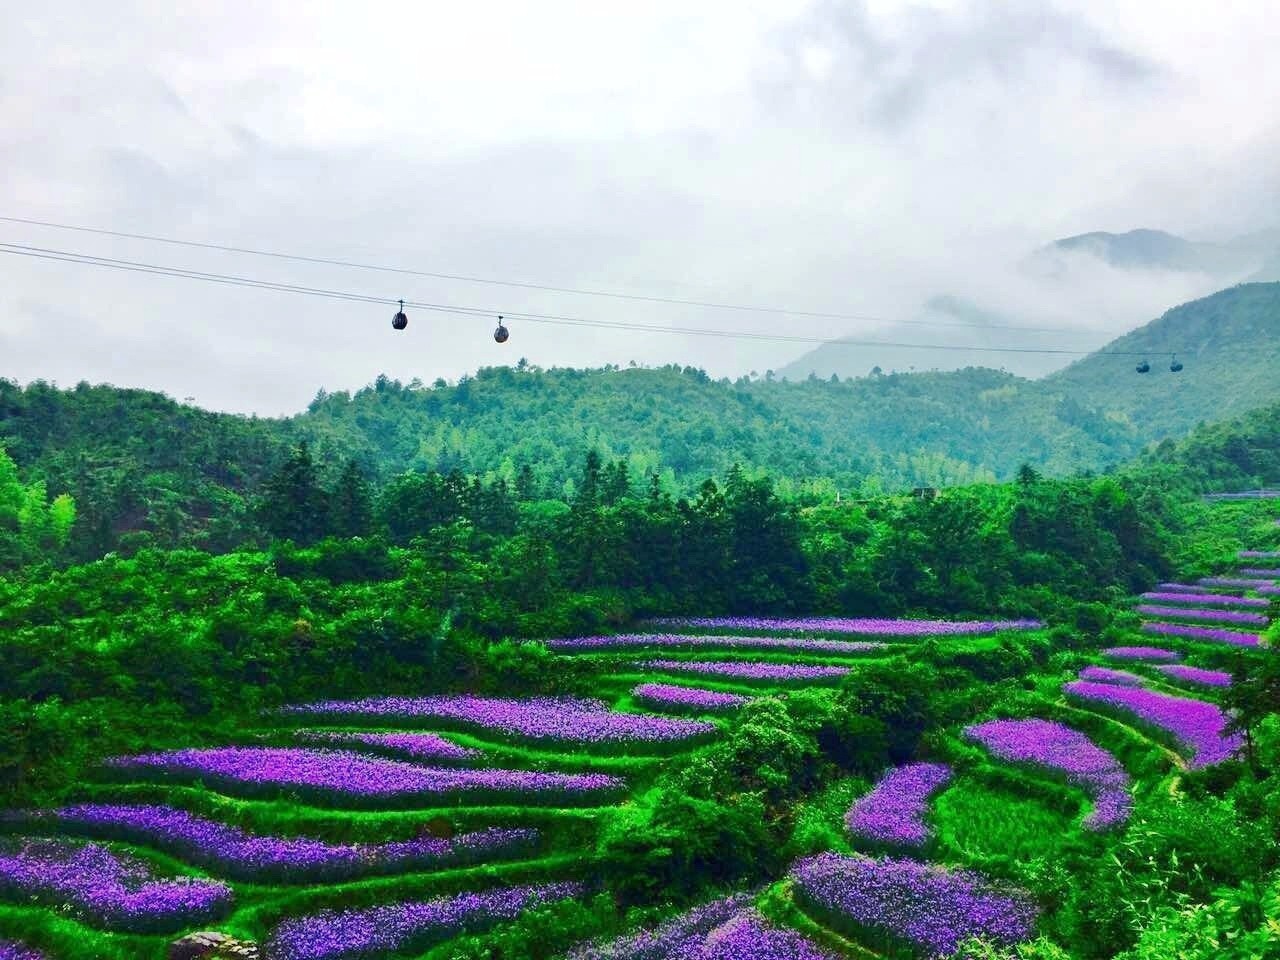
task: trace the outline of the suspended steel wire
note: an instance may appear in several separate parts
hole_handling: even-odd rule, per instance
[[[747,304],[739,304],[558,286],[539,283],[478,277],[366,263],[335,258],[319,257],[140,233],[82,226],[13,216],[0,216],[0,222],[20,224],[81,233],[314,264],[429,278],[501,286],[563,294],[783,316],[934,327],[957,327],[1055,333],[1080,333],[1079,328],[1057,327],[1030,327],[1006,324],[934,320],[894,320],[868,315],[791,309]]]
[[[1001,346],[969,346],[858,339],[850,337],[829,338],[801,335],[682,326],[667,326],[628,321],[615,321],[449,304],[393,298],[260,279],[229,274],[214,273],[22,244],[0,242],[0,253],[42,260],[95,266],[132,272],[316,297],[338,301],[387,305],[402,303],[404,307],[462,316],[491,318],[495,315],[535,323],[654,333],[668,333],[744,340],[822,344],[864,347],[884,347],[964,352],[1086,356],[1096,353],[1125,357],[1153,355],[1153,351],[1142,352]]]

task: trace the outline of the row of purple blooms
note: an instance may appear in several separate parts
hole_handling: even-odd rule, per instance
[[[641,683],[632,690],[632,695],[640,705],[657,709],[688,710],[711,713],[737,709],[752,700],[749,696],[708,689],[660,683]]]
[[[4,819],[21,827],[57,827],[60,831],[150,846],[224,876],[245,881],[297,883],[346,880],[373,874],[456,865],[530,850],[538,839],[537,830],[496,828],[466,833],[448,839],[428,837],[374,844],[330,844],[313,838],[252,835],[236,827],[206,819],[181,809],[156,805],[81,804],[50,811],[11,815]]]
[[[1092,707],[1101,707],[1138,722],[1172,739],[1189,757],[1190,766],[1197,768],[1214,764],[1235,756],[1243,743],[1238,735],[1225,733],[1228,719],[1218,705],[1204,701],[1181,697],[1144,688],[1135,688],[1106,683],[1077,680],[1063,685],[1068,697]]]
[[[469,695],[443,695],[424,697],[386,697],[347,701],[328,701],[282,708],[285,715],[327,719],[362,720],[375,719],[408,722],[436,721],[471,726],[522,739],[572,743],[615,743],[676,742],[714,733],[715,725],[688,719],[616,712],[597,699],[546,697],[523,699],[481,697]]]
[[[33,949],[15,941],[0,939],[0,960],[43,960],[42,954]]]
[[[462,893],[425,901],[402,902],[359,909],[325,911],[282,921],[267,942],[267,955],[278,960],[344,960],[411,949],[422,949],[433,943],[513,918],[531,907],[577,896],[582,890],[572,882],[490,889],[482,892]]]
[[[1060,723],[1038,718],[993,720],[967,727],[964,732],[967,738],[983,745],[992,755],[1011,764],[1032,766],[1049,772],[1084,790],[1093,798],[1094,808],[1082,824],[1085,829],[1096,831],[1108,830],[1126,823],[1132,811],[1129,776],[1113,755],[1098,746],[1082,733]]]
[[[836,955],[820,947],[794,930],[782,929],[770,925],[751,906],[751,894],[738,894],[690,910],[649,930],[642,930],[605,943],[582,945],[570,951],[566,960],[838,960]]]
[[[475,760],[482,756],[481,751],[460,746],[436,734],[425,732],[387,732],[321,731],[304,729],[297,731],[297,737],[304,742],[344,748],[365,749],[380,753],[388,753],[419,761],[448,762],[461,762]]]
[[[1182,604],[1218,607],[1237,607],[1268,608],[1271,602],[1261,597],[1248,597],[1232,594],[1215,594],[1207,592],[1161,590],[1147,592],[1140,595],[1141,600],[1163,604]]]
[[[879,642],[820,639],[797,637],[777,637],[742,635],[711,635],[664,633],[601,635],[550,640],[545,643],[548,648],[561,653],[646,649],[766,650],[825,655],[858,655],[883,651],[890,648]]]
[[[892,952],[908,949],[928,957],[952,957],[967,938],[980,937],[997,946],[1013,945],[1032,936],[1038,912],[1030,897],[1021,892],[1000,890],[975,872],[949,869],[908,859],[874,859],[826,853],[800,861],[792,870],[797,902],[825,923]]]
[[[1236,625],[1265,626],[1271,621],[1264,615],[1249,611],[1222,609],[1208,609],[1165,605],[1141,604],[1136,607],[1136,612],[1144,616],[1178,620]]]
[[[119,854],[97,843],[77,844],[61,840],[17,838],[0,847],[0,899],[70,907],[74,914],[95,926],[137,933],[165,933],[224,916],[231,908],[233,897],[231,889],[221,882],[193,877],[157,878],[145,863]]]
[[[643,666],[649,669],[679,673],[689,673],[733,680],[787,682],[822,681],[842,678],[852,672],[850,667],[817,665],[739,661],[687,661],[668,659],[657,659],[644,662]]]
[[[223,747],[203,749],[189,749],[119,758],[107,762],[111,768],[132,774],[154,772],[169,778],[201,781],[229,792],[257,794],[285,789],[312,799],[414,803],[440,803],[474,799],[507,799],[530,803],[601,802],[622,792],[625,782],[619,778],[599,773],[577,774],[506,769],[463,769],[425,766],[344,751],[264,747]]]
[[[1223,628],[1163,622],[1143,622],[1142,627],[1143,632],[1156,635],[1173,636],[1195,640],[1229,644],[1234,646],[1251,647],[1259,646],[1262,641],[1261,634],[1232,630]]]
[[[1232,675],[1226,672],[1178,664],[1154,665],[1154,669],[1166,677],[1199,686],[1218,688],[1225,688],[1232,684]],[[1144,678],[1129,671],[1096,666],[1087,666],[1080,671],[1079,679],[1089,681],[1118,684],[1125,686],[1141,686],[1146,682]]]
[[[853,838],[876,848],[895,848],[915,851],[922,849],[931,838],[931,830],[925,819],[930,798],[943,788],[952,778],[952,769],[944,763],[919,762],[906,765],[892,770],[880,779],[871,791],[854,802],[845,817],[846,828]]]
[[[685,629],[734,629],[768,631],[790,631],[851,634],[871,636],[910,637],[990,634],[995,632],[1038,629],[1043,626],[1041,621],[1029,619],[974,621],[916,620],[873,618],[810,617],[804,618],[729,617],[675,617],[649,619],[646,624],[658,627]]]

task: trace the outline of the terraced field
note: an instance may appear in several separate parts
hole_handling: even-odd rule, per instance
[[[593,675],[594,698],[393,697],[297,704],[267,716],[236,742],[114,758],[61,809],[7,812],[0,825],[0,958],[158,958],[192,931],[218,931],[230,938],[213,954],[315,960],[363,957],[443,958],[451,939],[593,892],[598,832],[672,761],[714,742],[751,701],[827,684],[927,643],[999,644],[1003,639],[1044,640],[1045,630],[1033,620],[980,622],[731,618],[652,622],[629,634],[555,639],[546,646]],[[1044,672],[1028,676],[1021,716],[975,716],[931,740],[927,758],[886,772],[871,788],[838,784],[823,812],[838,839],[831,850],[807,857],[762,889],[733,894],[612,942],[548,944],[547,954],[579,958],[809,958],[887,955],[948,956],[970,935],[1005,945],[1033,937],[1043,905],[1007,882],[999,865],[1011,858],[1052,858],[1095,835],[1124,830],[1136,799],[1147,791],[1176,790],[1182,772],[1222,762],[1241,747],[1216,699],[1270,622],[1269,590],[1280,580],[1280,553],[1243,553],[1238,569],[1192,584],[1163,584],[1136,604],[1146,620],[1130,645],[1097,651],[1077,677]]]

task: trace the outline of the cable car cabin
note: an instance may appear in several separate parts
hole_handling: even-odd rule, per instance
[[[502,322],[503,318],[499,315],[498,324],[494,332],[494,340],[500,344],[505,343],[509,337],[509,332]]]
[[[1136,373],[1143,374],[1150,372],[1150,365],[1148,361],[1144,360],[1136,366]]]
[[[1169,370],[1173,373],[1177,373],[1183,370],[1183,365],[1175,358],[1172,359]]]
[[[400,310],[394,316],[392,320],[392,325],[395,330],[400,331],[406,329],[408,322],[407,316],[403,309],[404,300],[400,300]]]

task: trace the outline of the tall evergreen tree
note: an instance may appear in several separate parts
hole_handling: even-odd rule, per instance
[[[304,439],[266,485],[266,492],[259,505],[259,520],[271,535],[278,539],[287,539],[303,545],[314,543],[326,534],[329,520],[326,493],[319,483],[318,474],[307,443]]]
[[[347,463],[334,486],[328,495],[329,519],[329,532],[336,536],[345,537],[366,536],[371,532],[373,519],[372,498],[367,480],[358,464],[352,458]]]

